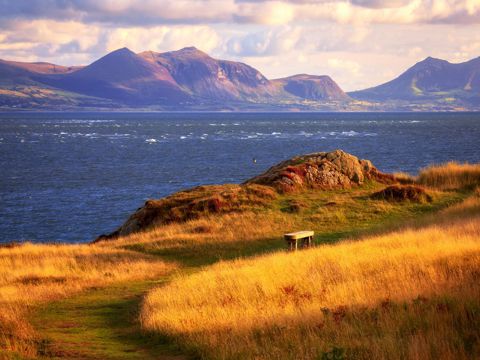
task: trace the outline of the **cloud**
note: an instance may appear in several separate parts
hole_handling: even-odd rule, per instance
[[[347,71],[350,75],[357,76],[360,72],[360,64],[357,62],[349,60],[345,60],[344,58],[328,58],[327,63],[330,68],[339,69],[343,71]]]
[[[281,1],[268,1],[270,2],[252,3],[243,3],[239,4],[237,12],[233,15],[233,19],[241,23],[250,23],[276,25],[287,24],[293,21],[295,16],[295,7],[291,4]]]
[[[303,35],[303,31],[300,27],[282,26],[281,27],[271,28],[267,28],[262,31],[233,36],[226,42],[226,50],[227,52],[236,56],[258,56],[279,55],[288,52],[293,51],[298,47],[298,43],[301,39]]]
[[[96,44],[101,31],[99,27],[86,25],[80,22],[72,21],[61,22],[52,20],[34,20],[32,21],[12,21],[9,26],[8,30],[3,33],[5,37],[3,42],[14,43],[22,42],[35,43],[48,43],[58,45],[66,42],[77,41],[79,49],[83,51]]]
[[[284,25],[300,22],[331,21],[341,23],[382,23],[386,24],[397,23],[401,24],[424,23],[480,23],[480,1],[476,0],[333,0],[326,1],[300,0],[239,1],[231,0],[116,0],[18,0],[14,1],[0,0],[1,17],[5,19],[53,19],[59,21],[73,20],[88,23],[100,23],[112,26],[150,26],[170,24],[203,24],[224,23]]]
[[[400,7],[405,6],[412,2],[411,0],[349,0],[352,4],[364,7],[377,9],[388,8],[396,8]]]
[[[47,61],[83,63],[91,59],[92,53],[98,53],[103,49],[97,49],[98,45],[102,40],[104,31],[100,27],[85,24],[75,21],[71,21],[61,22],[53,20],[35,20],[29,21],[13,20],[9,22],[7,29],[0,29],[0,57],[9,59],[26,61],[31,60],[42,60]]]
[[[118,26],[158,25],[168,23],[188,24],[199,23],[213,23],[231,20],[236,10],[236,6],[233,0],[178,0],[174,1],[166,0],[33,0],[18,0],[14,1],[0,0],[0,6],[2,10],[0,17],[6,18],[70,20],[81,21],[85,23],[100,23]]]
[[[110,30],[106,47],[106,51],[111,51],[125,46],[134,51],[139,52],[147,50],[160,51],[168,51],[188,46],[196,46],[207,52],[210,52],[220,45],[221,39],[215,30],[208,26],[202,25],[187,25],[178,26],[158,26],[146,28],[140,27],[119,28]]]
[[[221,38],[214,29],[206,25],[185,25],[138,27],[119,27],[113,28],[73,21],[39,20],[27,21],[11,20],[7,29],[0,29],[0,58],[25,61],[34,60],[52,61],[69,65],[87,63],[109,52],[126,46],[137,52],[148,50],[161,51],[168,51],[187,46],[196,46],[207,52],[211,52],[221,45]]]

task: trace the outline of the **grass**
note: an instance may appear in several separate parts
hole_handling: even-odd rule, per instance
[[[38,334],[27,319],[31,310],[41,304],[72,296],[84,290],[99,287],[104,287],[118,282],[138,280],[157,277],[172,271],[177,266],[151,256],[126,250],[85,245],[37,245],[27,244],[10,248],[0,248],[0,305],[2,309],[0,313],[0,342],[2,350],[11,354],[19,353],[25,356],[35,356],[43,346]]]
[[[139,305],[144,294],[154,286],[158,286],[169,278],[165,278],[161,281],[151,281],[121,282],[108,287],[91,289],[77,296],[44,305],[36,312],[31,320],[33,325],[45,340],[41,353],[42,357],[51,358],[114,359],[165,359],[183,359],[175,348],[163,342],[158,336],[146,335],[139,326],[138,315]]]
[[[431,187],[443,190],[455,190],[476,187],[480,182],[480,164],[467,164],[469,163],[462,164],[455,162],[451,162],[441,165],[431,166],[421,170],[417,181],[421,184]]]
[[[315,243],[333,242],[347,236],[357,236],[366,232],[382,230],[400,221],[405,221],[439,209],[462,199],[464,195],[457,193],[446,193],[431,191],[434,200],[430,203],[403,202],[393,203],[372,199],[370,195],[383,188],[382,184],[371,182],[362,187],[347,190],[317,191],[307,191],[300,193],[279,195],[268,207],[261,210],[222,214],[209,215],[182,223],[173,223],[121,238],[112,242],[103,242],[101,246],[120,246],[128,249],[156,255],[172,261],[180,261],[187,266],[195,266],[211,264],[217,261],[230,259],[283,249],[285,245],[282,237],[284,233],[301,229],[310,229],[315,231]],[[292,212],[292,203],[298,207]]]
[[[224,187],[202,187],[170,197],[169,202],[182,216],[180,222],[172,221],[151,228],[147,231],[92,245],[37,245],[29,244],[0,249],[0,358],[60,357],[90,359],[176,358],[177,353],[171,342],[178,344],[185,353],[206,358],[233,358],[253,355],[234,342],[230,350],[221,345],[212,349],[209,336],[227,338],[235,333],[248,344],[255,344],[264,349],[253,347],[255,358],[287,358],[307,347],[315,349],[304,356],[350,356],[353,351],[364,351],[353,329],[362,329],[362,323],[353,322],[342,341],[333,341],[338,334],[332,324],[319,343],[314,336],[311,344],[298,337],[295,343],[284,338],[285,328],[296,336],[311,328],[298,319],[285,325],[274,305],[272,309],[271,328],[260,322],[257,327],[212,327],[209,332],[198,326],[196,317],[184,322],[157,322],[155,315],[172,306],[171,316],[181,316],[173,302],[188,301],[187,285],[207,273],[214,278],[206,284],[197,283],[198,289],[211,289],[214,296],[203,298],[205,306],[218,300],[220,284],[216,279],[225,279],[225,289],[243,291],[245,277],[234,278],[222,275],[227,269],[232,277],[237,265],[241,274],[247,267],[265,283],[261,286],[277,288],[277,281],[285,281],[302,274],[303,264],[324,263],[322,250],[334,254],[335,245],[299,254],[285,254],[282,236],[286,232],[303,229],[314,229],[316,245],[336,243],[347,238],[356,239],[400,233],[407,222],[413,234],[420,233],[428,226],[446,228],[454,223],[464,228],[468,217],[476,220],[480,209],[477,198],[465,199],[472,194],[472,184],[456,181],[456,191],[447,191],[425,187],[431,202],[400,201],[392,202],[371,198],[372,193],[380,191],[386,186],[373,181],[347,190],[298,192],[293,194],[275,194],[266,186],[253,185],[240,192],[235,184]],[[455,338],[473,353],[478,345],[477,333],[460,317],[472,310],[460,304],[452,294],[444,293],[452,304],[451,321],[465,330],[465,334]],[[355,319],[357,315],[377,317],[378,310],[378,293],[371,303],[358,302],[337,314],[337,304],[331,301],[325,307],[334,324],[336,318]],[[408,325],[390,320],[375,331],[370,327],[372,341],[388,333],[392,349],[398,339],[392,333],[399,326],[407,332],[416,332]],[[364,262],[381,257],[370,244],[378,240],[363,240],[357,244],[343,244],[338,246],[363,256]],[[247,304],[246,322],[265,321],[263,312]],[[294,299],[316,284],[307,283],[302,289],[287,283],[284,290]],[[144,294],[159,286],[148,298],[142,317],[147,333],[142,330],[137,317]],[[255,272],[255,267],[268,274],[270,266],[284,268],[286,272],[262,279],[262,273]],[[193,219],[188,217],[188,196],[195,198]],[[365,266],[359,259],[343,276],[348,279],[350,270]],[[163,291],[169,304],[155,303]],[[397,307],[401,303],[391,295],[388,306]],[[425,300],[406,299],[407,308]],[[421,248],[423,244],[414,239],[409,249]],[[190,329],[185,333],[175,327],[189,323]],[[289,345],[271,348],[273,339]],[[463,258],[459,258],[459,273],[463,272],[462,263],[469,263]],[[425,298],[434,305],[437,298],[433,295]],[[217,307],[219,314],[230,315],[222,307]],[[180,277],[168,286],[173,273]],[[420,182],[416,179],[405,179],[405,183]],[[265,300],[252,295],[252,302]],[[214,276],[217,268],[221,270],[218,278]],[[235,321],[237,315],[234,311],[230,320]],[[246,257],[263,256],[250,261]],[[178,295],[171,291],[179,286]],[[473,193],[478,197],[480,192],[478,188]],[[218,314],[213,314],[212,321],[218,318]],[[451,172],[456,179],[459,172]]]
[[[384,235],[364,238],[360,241],[347,241],[293,254],[277,253],[256,258],[222,262],[193,275],[179,277],[170,284],[150,293],[143,306],[141,318],[145,328],[168,335],[188,350],[205,359],[314,359],[321,358],[335,349],[343,358],[364,359],[472,359],[480,356],[480,284],[477,279],[480,266],[480,198],[475,198],[441,213],[421,227],[407,228]]]

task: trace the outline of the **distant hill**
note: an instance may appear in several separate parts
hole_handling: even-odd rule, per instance
[[[301,74],[274,80],[273,81],[281,85],[285,91],[300,98],[317,101],[331,100],[346,101],[351,100],[347,94],[328,76],[319,76],[303,74]]]
[[[74,68],[57,67],[57,65],[42,63],[30,63],[12,62],[0,60],[0,109],[53,109],[57,110],[66,109],[97,108],[110,108],[118,105],[107,99],[94,97],[73,92],[66,91],[49,85],[44,76],[54,72],[53,66],[65,74],[71,71],[76,71],[80,67]]]
[[[205,53],[193,47],[188,47],[177,51],[162,53],[158,53],[151,51],[140,53],[139,56],[153,64],[166,68],[178,85],[190,94],[194,95],[200,98],[219,100],[231,100],[248,101],[253,98],[270,97],[275,94],[275,89],[268,79],[257,70],[245,64],[238,62],[219,60],[214,59]]]
[[[164,67],[159,64],[153,64],[145,60],[128,49],[124,48],[112,52],[91,64],[77,71],[68,74],[37,76],[36,80],[58,88],[86,95],[110,99],[134,106],[156,103],[169,103],[174,104],[188,100],[189,96],[182,90]]]
[[[453,64],[445,60],[428,57],[410,68],[398,77],[384,84],[364,90],[351,92],[348,94],[352,97],[359,100],[376,101],[381,102],[391,100],[419,101],[458,102],[464,102],[465,104],[480,105],[480,57],[463,63]]]
[[[72,66],[68,67],[54,64],[46,62],[36,62],[30,63],[14,61],[4,61],[0,60],[1,61],[12,66],[22,68],[31,72],[45,74],[54,74],[61,73],[61,74],[73,72],[78,70],[82,68],[82,66]]]
[[[137,54],[126,48],[116,50],[87,66],[64,66],[43,62],[32,63],[0,60],[0,110],[19,109],[73,110],[84,109],[102,110],[117,109],[190,110],[291,111],[354,111],[423,110],[427,111],[444,110],[480,110],[480,58],[459,64],[452,64],[444,60],[429,58],[415,65],[397,78],[385,84],[364,90],[345,93],[335,81],[328,76],[300,74],[278,79],[270,80],[252,66],[239,62],[215,59],[194,47],[187,47],[179,50],[161,53],[148,50]]]

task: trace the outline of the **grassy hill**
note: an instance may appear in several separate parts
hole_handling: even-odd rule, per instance
[[[478,272],[480,267],[480,165],[447,164],[425,170],[416,178],[397,175],[396,180],[424,190],[428,196],[410,200],[400,197],[392,198],[377,196],[388,186],[374,179],[343,189],[300,188],[296,191],[279,192],[262,205],[246,206],[231,212],[201,212],[194,218],[155,224],[139,232],[89,245],[11,245],[0,249],[0,358],[164,359],[185,358],[225,359],[240,358],[277,359],[296,358],[315,359],[346,358],[401,359],[474,358],[480,355]],[[314,229],[316,249],[286,254],[282,233],[301,229]],[[297,169],[283,175],[290,180]]]
[[[436,217],[414,227],[374,236],[327,245],[295,253],[275,253],[252,259],[243,259],[220,263],[188,277],[182,276],[166,286],[155,290],[148,295],[141,313],[143,327],[171,336],[186,349],[205,359],[471,359],[479,356],[480,300],[480,286],[478,279],[480,260],[480,197],[444,210]]]

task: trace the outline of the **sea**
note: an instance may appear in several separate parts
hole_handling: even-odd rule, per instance
[[[177,191],[204,184],[239,183],[266,170],[278,162],[301,154],[342,149],[361,158],[370,159],[376,167],[385,172],[407,172],[415,175],[422,167],[454,160],[461,162],[480,162],[480,113],[160,113],[80,113],[70,112],[40,113],[19,112],[15,113],[0,113],[0,243],[16,241],[82,243],[91,241],[99,235],[113,231],[148,199],[163,197]]]

